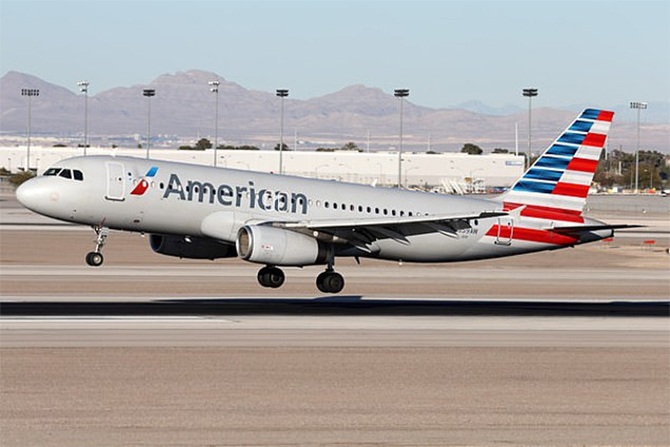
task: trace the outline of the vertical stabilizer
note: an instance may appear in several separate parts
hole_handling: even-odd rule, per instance
[[[549,147],[513,186],[512,188],[500,197],[508,210],[523,206],[561,213],[577,215],[581,215],[586,202],[586,198],[604,146],[614,113],[597,109],[586,109],[574,121]]]

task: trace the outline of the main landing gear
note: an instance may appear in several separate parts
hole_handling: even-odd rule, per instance
[[[90,252],[86,255],[86,263],[90,266],[94,267],[98,267],[103,264],[104,259],[101,250],[105,243],[109,232],[109,228],[105,227],[98,226],[94,226],[93,228],[97,236],[95,241],[96,243],[96,247],[94,251]]]
[[[332,266],[328,266],[327,270],[318,275],[316,282],[317,288],[324,293],[338,293],[344,288],[344,278],[338,273],[333,270]],[[285,280],[285,275],[282,270],[274,266],[266,266],[259,271],[257,277],[259,284],[264,287],[273,288],[278,288],[282,286]]]
[[[317,287],[321,292],[326,293],[339,293],[343,289],[344,285],[344,279],[342,275],[336,272],[330,266],[327,270],[318,275],[316,282]]]

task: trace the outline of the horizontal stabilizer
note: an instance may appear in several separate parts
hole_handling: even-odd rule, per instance
[[[601,225],[592,225],[572,226],[568,226],[548,228],[545,230],[552,232],[565,235],[577,235],[585,233],[590,232],[605,230],[614,230],[632,228],[636,228],[645,227],[642,225],[632,225],[626,224],[610,225],[605,224]]]

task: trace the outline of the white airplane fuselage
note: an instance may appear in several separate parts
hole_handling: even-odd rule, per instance
[[[388,219],[438,215],[477,215],[481,213],[503,211],[503,203],[494,200],[402,190],[237,170],[127,157],[92,156],[68,159],[58,165],[84,173],[84,181],[78,181],[57,176],[42,177],[31,180],[32,198],[20,190],[21,201],[29,207],[31,202],[40,203],[35,207],[42,214],[64,221],[126,231],[195,237],[211,237],[215,233],[220,240],[234,244],[240,227],[248,224],[278,221],[342,221],[354,224],[375,218]],[[546,232],[546,241],[525,242],[503,234],[491,234],[493,227],[500,224],[512,227],[538,230],[551,226],[551,222],[524,219],[519,215],[475,219],[460,228],[441,228],[439,223],[417,223],[415,230],[408,234],[376,240],[367,251],[356,252],[356,256],[419,262],[450,262],[504,256],[574,245],[577,241]],[[147,182],[146,192],[140,194],[129,194],[141,182]],[[213,217],[213,226],[219,224],[219,234],[207,230],[207,219]],[[155,177],[145,178],[144,174],[157,166]]]

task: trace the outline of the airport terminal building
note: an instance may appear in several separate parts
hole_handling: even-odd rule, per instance
[[[397,152],[361,152],[341,150],[330,152],[284,151],[281,157],[284,174],[323,179],[383,186],[397,186],[399,176],[404,187],[460,194],[471,193],[485,193],[509,187],[524,171],[524,157],[511,154],[470,155],[462,153],[403,153],[401,162]],[[279,151],[253,150],[210,150],[203,151],[168,149],[151,149],[150,158],[213,166],[215,162],[218,167],[278,173],[280,160]],[[30,168],[41,174],[50,166],[66,158],[83,155],[83,148],[42,147],[34,146],[30,148]],[[28,152],[26,146],[0,147],[0,165],[13,173],[25,169]],[[111,148],[87,148],[87,155],[110,155],[146,157],[146,149]]]

